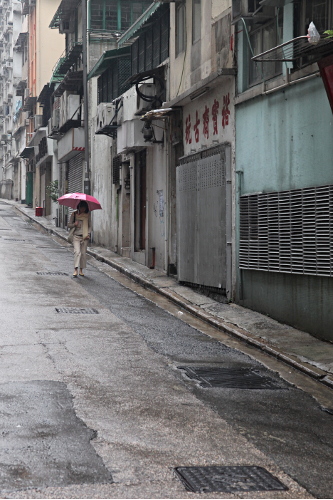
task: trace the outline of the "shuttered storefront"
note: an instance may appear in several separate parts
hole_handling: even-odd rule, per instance
[[[83,192],[83,185],[84,163],[84,153],[80,153],[75,156],[69,160],[68,183],[68,192]]]

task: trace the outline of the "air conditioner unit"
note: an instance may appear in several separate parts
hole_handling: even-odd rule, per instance
[[[13,64],[12,61],[6,61],[6,67],[8,68],[12,68]]]
[[[53,130],[52,129],[52,119],[51,117],[48,121],[47,129],[47,133],[48,137],[52,135]]]
[[[96,121],[96,130],[97,130],[101,129],[110,124],[115,115],[115,107],[113,104],[109,103],[100,103],[97,108]]]
[[[69,94],[67,98],[67,120],[77,120],[79,119],[80,107],[80,95],[73,94]]]
[[[152,83],[143,83],[139,88],[140,93],[148,97],[147,101],[143,99],[138,96],[137,105],[137,113],[143,112],[147,110],[150,110],[152,105],[153,99],[149,99],[155,97],[156,93],[156,85]]]
[[[1,137],[1,141],[7,141],[8,139],[8,135],[6,134],[2,134]]]
[[[52,130],[58,130],[60,125],[60,110],[61,109],[57,108],[53,110],[52,115]]]
[[[70,91],[65,91],[60,99],[60,118],[59,127],[61,127],[67,123],[68,121],[77,120],[79,119],[80,109],[80,95],[70,93]]]
[[[42,121],[43,117],[42,115],[34,115],[33,119],[33,123],[34,131],[38,130],[42,125]]]

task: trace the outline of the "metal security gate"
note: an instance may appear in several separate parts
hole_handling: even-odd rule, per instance
[[[178,281],[215,289],[225,293],[227,289],[227,261],[227,233],[231,225],[231,210],[229,206],[228,186],[230,178],[231,165],[229,144],[224,144],[214,148],[182,158],[177,169],[177,231],[178,253]]]
[[[83,173],[84,157],[84,153],[80,153],[75,156],[69,160],[68,183],[68,192],[83,192]]]

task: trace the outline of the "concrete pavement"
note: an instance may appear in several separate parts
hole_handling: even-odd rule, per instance
[[[333,344],[319,340],[307,333],[278,322],[264,315],[232,303],[228,304],[218,302],[178,283],[174,277],[168,276],[163,272],[155,269],[150,269],[127,258],[119,255],[103,247],[92,244],[88,250],[89,255],[113,267],[139,284],[160,294],[172,301],[180,307],[209,324],[230,335],[237,338],[286,363],[316,380],[333,389]],[[11,200],[1,200],[1,202],[14,205],[21,213],[33,220],[50,233],[63,239],[67,238],[68,232],[64,229],[55,227],[53,221],[41,216],[36,216],[34,210]]]

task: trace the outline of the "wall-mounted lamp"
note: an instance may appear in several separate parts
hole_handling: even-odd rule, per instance
[[[210,90],[210,87],[203,87],[194,92],[189,95],[191,96],[189,96],[192,101],[200,97]]]
[[[145,142],[158,143],[163,143],[163,140],[156,140],[154,129],[151,122],[152,121],[146,120],[145,119],[144,124],[141,130],[143,134],[144,140]]]

